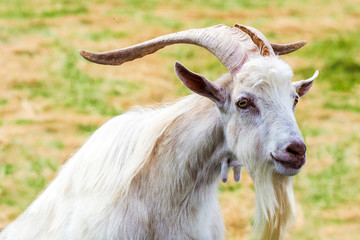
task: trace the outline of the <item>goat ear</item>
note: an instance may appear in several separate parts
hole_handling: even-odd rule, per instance
[[[319,73],[317,70],[312,77],[306,80],[298,81],[299,82],[294,82],[293,85],[295,88],[295,89],[299,96],[300,97],[304,96],[310,89],[313,83],[313,82],[317,77]]]
[[[224,91],[220,86],[215,83],[210,81],[203,76],[199,74],[193,72],[188,69],[179,62],[175,62],[175,70],[178,77],[183,83],[185,86],[194,92],[198,94],[206,97],[212,100],[217,104],[221,104],[220,105],[224,104],[225,100]]]

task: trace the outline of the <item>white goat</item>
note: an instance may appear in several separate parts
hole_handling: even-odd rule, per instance
[[[224,226],[217,197],[217,185],[220,175],[226,182],[228,167],[235,167],[235,178],[239,181],[241,164],[245,166],[255,183],[256,201],[255,231],[259,239],[284,239],[284,231],[294,216],[294,204],[292,186],[292,176],[298,173],[305,162],[306,147],[294,117],[294,109],[297,102],[310,88],[318,72],[311,79],[290,83],[293,74],[291,68],[276,55],[294,51],[304,45],[305,41],[284,45],[272,44],[256,29],[239,25],[232,27],[220,25],[202,29],[194,29],[167,35],[127,48],[99,54],[81,51],[82,56],[91,61],[103,64],[118,65],[152,53],[168,45],[178,43],[189,43],[205,47],[216,56],[230,72],[213,83],[201,75],[191,72],[178,62],[174,65],[176,73],[185,86],[197,93],[184,98],[175,104],[158,109],[141,109],[128,112],[112,119],[97,130],[72,158],[67,161],[56,178],[31,206],[0,234],[0,240],[53,239],[203,239],[224,239]]]

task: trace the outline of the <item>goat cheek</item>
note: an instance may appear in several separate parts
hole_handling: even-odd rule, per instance
[[[231,120],[227,126],[226,131],[226,135],[227,141],[229,145],[232,149],[235,149],[238,140],[236,136],[238,136],[238,130],[236,122],[236,121]]]

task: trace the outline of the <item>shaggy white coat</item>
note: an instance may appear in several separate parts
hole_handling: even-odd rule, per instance
[[[57,177],[18,219],[0,233],[0,240],[97,239],[199,239],[207,240],[224,238],[224,226],[217,197],[217,190],[222,158],[234,155],[243,163],[254,181],[256,194],[255,237],[263,239],[280,239],[284,237],[284,231],[294,215],[294,203],[291,178],[276,173],[269,152],[277,143],[287,141],[289,129],[299,135],[292,107],[295,90],[291,82],[292,72],[289,66],[276,57],[265,57],[246,62],[240,74],[233,79],[228,73],[216,82],[226,88],[231,98],[230,105],[226,111],[220,111],[211,100],[197,95],[190,95],[171,105],[156,109],[137,109],[113,118],[98,129],[78,151],[66,163],[61,169]],[[255,96],[260,113],[255,115],[239,113],[236,109],[235,102],[245,92],[249,92]]]

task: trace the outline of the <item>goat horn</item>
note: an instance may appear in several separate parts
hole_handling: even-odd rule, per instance
[[[270,44],[266,38],[261,32],[256,29],[251,27],[247,27],[239,24],[235,24],[235,26],[244,32],[249,35],[253,42],[255,43],[259,50],[261,55],[263,56],[267,56],[274,55],[274,52],[270,46]]]
[[[281,44],[271,43],[271,45],[273,49],[276,54],[281,55],[287,54],[297,50],[302,47],[308,42],[304,40],[303,40],[301,41],[300,41],[288,44]]]
[[[206,28],[198,29],[192,29],[166,35],[129,47],[112,51],[100,53],[92,53],[84,50],[80,50],[80,54],[86,59],[99,64],[114,65],[120,65],[126,62],[134,60],[155,52],[169,45],[181,43],[192,44],[204,47],[218,58],[231,74],[235,74],[240,68],[243,63],[248,59],[248,55],[257,54],[260,53],[247,33],[241,31],[237,28],[226,26],[222,24]]]

